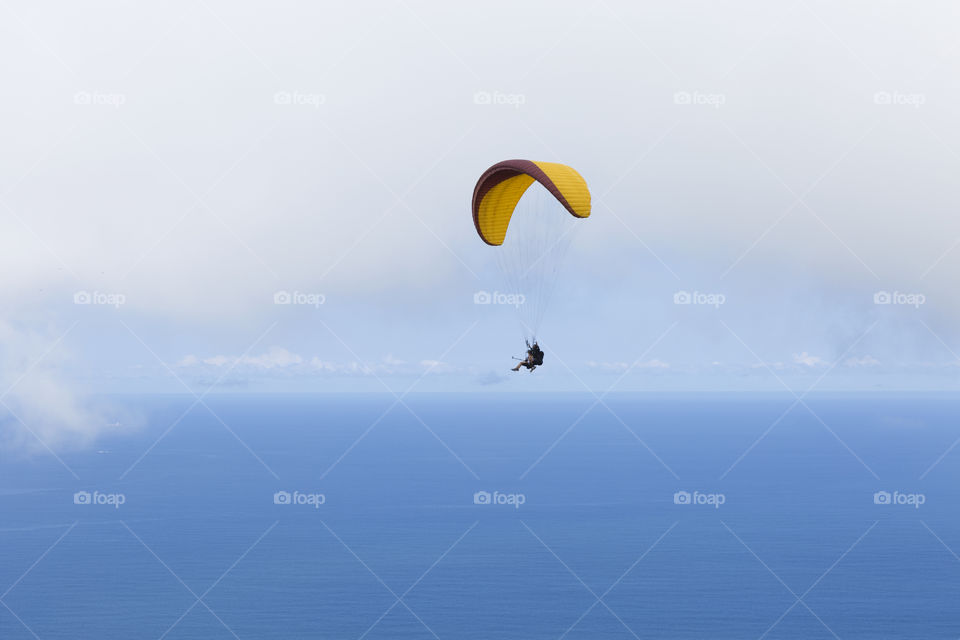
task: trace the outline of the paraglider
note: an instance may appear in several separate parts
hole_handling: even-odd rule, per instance
[[[576,170],[564,164],[523,160],[506,160],[493,165],[482,174],[474,189],[472,204],[473,222],[479,237],[496,251],[497,263],[508,284],[528,349],[527,355],[513,370],[526,367],[530,372],[543,363],[543,352],[537,341],[537,333],[555,286],[560,267],[571,241],[576,222],[591,215],[591,196],[585,180]]]
[[[511,371],[518,371],[521,367],[525,367],[531,372],[538,366],[543,364],[544,353],[543,352],[536,341],[535,341],[532,347],[528,340],[526,343],[528,348],[527,353],[527,357],[519,362]]]

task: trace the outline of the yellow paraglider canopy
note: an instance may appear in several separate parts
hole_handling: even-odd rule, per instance
[[[508,160],[493,165],[479,179],[474,191],[472,206],[474,224],[481,239],[489,245],[498,246],[503,244],[511,217],[520,199],[534,181],[540,182],[573,216],[580,218],[589,217],[591,212],[591,197],[585,181],[575,169],[563,164],[522,160]]]

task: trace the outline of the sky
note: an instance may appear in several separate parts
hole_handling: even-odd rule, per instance
[[[0,104],[0,389],[3,407],[55,440],[83,439],[101,418],[95,399],[105,393],[520,391],[739,391],[956,390],[960,305],[953,289],[960,266],[958,69],[960,8],[949,2],[510,2],[465,5],[418,0],[329,5],[243,1],[160,4],[4,2],[0,31],[3,98]],[[546,366],[529,375],[507,370],[524,345],[511,306],[474,304],[475,294],[504,291],[493,250],[478,239],[469,213],[473,185],[485,168],[508,157],[560,162],[576,167],[592,191],[593,215],[579,224],[539,334],[548,356]]]

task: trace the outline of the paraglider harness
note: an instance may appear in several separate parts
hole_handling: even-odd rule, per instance
[[[536,342],[534,342],[533,346],[528,349],[528,355],[533,356],[533,364],[537,366],[542,365],[544,357],[544,353]]]
[[[543,364],[544,353],[535,340],[532,346],[527,339],[526,344],[528,348],[527,352],[528,358],[521,361],[520,366],[526,367],[528,370],[532,371],[535,367]]]

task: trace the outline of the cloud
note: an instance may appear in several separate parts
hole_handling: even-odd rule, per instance
[[[630,369],[665,369],[670,368],[670,364],[657,359],[653,359],[648,361],[636,361],[632,364],[625,362],[603,362],[589,361],[585,364],[591,368],[604,371],[621,372]]]
[[[881,365],[880,361],[868,355],[861,357],[852,357],[844,361],[844,365],[850,367],[869,367]]]
[[[671,367],[669,364],[657,359],[653,359],[645,362],[634,363],[636,368],[663,369]]]
[[[86,393],[86,389],[72,381],[63,369],[71,358],[62,341],[65,334],[20,329],[0,320],[0,402],[0,434],[6,446],[33,452],[78,448],[88,445],[104,433],[135,428],[140,423],[137,417],[106,402],[92,400]]]
[[[189,368],[204,365],[217,368],[223,368],[255,370],[269,370],[286,368],[303,363],[302,357],[284,348],[277,346],[272,346],[264,353],[254,356],[247,355],[239,356],[231,356],[219,355],[201,358],[193,354],[189,354],[181,358],[175,366],[179,368]]]
[[[441,361],[429,359],[419,361],[420,365],[426,368],[424,372],[435,373],[452,373],[463,372],[464,368]]]
[[[424,359],[415,364],[396,358],[389,354],[377,361],[367,363],[356,361],[339,362],[323,359],[317,356],[306,357],[279,346],[272,346],[260,355],[231,356],[221,355],[202,357],[192,354],[185,355],[175,364],[178,369],[187,374],[213,374],[217,371],[224,372],[229,371],[231,375],[255,377],[260,376],[312,376],[329,374],[374,376],[389,375],[400,375],[468,373],[472,371],[469,367],[464,367],[436,360]]]
[[[286,349],[279,347],[271,347],[269,351],[259,356],[253,357],[245,356],[239,359],[241,363],[255,367],[259,367],[268,370],[276,368],[283,368],[299,364],[304,361],[300,356],[292,353]]]
[[[764,370],[769,369],[782,370],[786,368],[786,366],[783,362],[777,361],[775,362],[761,362],[751,363],[747,368],[754,370]]]
[[[191,367],[200,364],[200,360],[194,355],[186,355],[173,366],[180,367]]]
[[[504,374],[500,374],[492,370],[491,370],[479,377],[476,381],[482,386],[490,386],[503,383],[510,377]]]
[[[818,356],[809,355],[805,350],[799,354],[793,354],[793,359],[794,363],[810,367],[815,367],[828,364],[823,359]]]

